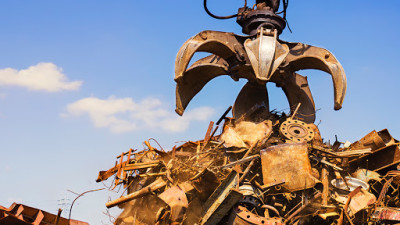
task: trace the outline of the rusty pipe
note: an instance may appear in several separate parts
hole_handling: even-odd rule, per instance
[[[253,159],[247,167],[243,173],[239,180],[239,184],[240,183],[243,181],[250,171],[251,167],[254,165],[255,161],[255,159]]]
[[[323,167],[321,173],[321,181],[323,185],[322,198],[322,203],[323,205],[327,205],[328,204],[329,188],[328,173],[328,169],[327,171],[326,165],[323,165]],[[326,157],[323,157],[322,160],[326,160]]]
[[[111,201],[107,202],[106,205],[107,208],[110,208],[115,206],[144,196],[165,186],[166,186],[166,182],[165,181],[161,179],[158,179],[151,184],[140,190],[127,195]]]

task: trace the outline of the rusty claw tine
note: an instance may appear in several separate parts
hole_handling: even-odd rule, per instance
[[[329,73],[332,77],[334,88],[334,109],[337,110],[341,109],[346,92],[347,85],[346,76],[343,68],[333,55],[332,53],[325,49],[304,44],[300,43],[287,43],[290,49],[290,51],[286,58],[284,65],[281,66],[293,72],[303,69],[318,69]]]
[[[260,108],[264,108],[265,112],[269,112],[269,102],[267,89],[266,84],[261,84],[254,82],[247,82],[245,86],[241,90],[238,96],[235,101],[232,112],[234,119],[238,119],[245,115],[251,112],[253,108],[258,106]]]
[[[307,77],[298,74],[293,72],[283,71],[277,76],[274,76],[271,81],[272,82],[276,83],[277,86],[282,88],[289,102],[290,108],[292,114],[298,104],[301,103],[299,110],[297,112],[296,117],[302,120],[307,123],[313,123],[315,120],[315,106],[313,98],[308,84]]]
[[[247,38],[235,35],[232,33],[213,31],[203,31],[193,37],[187,41],[185,43],[178,52],[175,64],[175,81],[181,79],[187,68],[191,59],[196,52],[208,52],[219,56],[229,62],[234,61],[246,61],[247,56],[243,46],[243,42]]]
[[[176,80],[177,84],[176,89],[176,112],[181,116],[191,100],[209,81],[218,76],[227,74],[228,66],[227,62],[223,59],[214,55],[212,55],[199,60],[192,65],[187,71],[185,71],[181,79]]]

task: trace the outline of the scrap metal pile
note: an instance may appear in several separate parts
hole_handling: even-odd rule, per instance
[[[115,174],[115,185],[123,185],[129,190],[127,195],[107,203],[107,207],[119,206],[125,209],[117,220],[116,224],[297,224],[344,224],[348,223],[363,224],[370,222],[400,222],[400,196],[399,192],[400,174],[396,167],[400,161],[399,142],[391,137],[387,130],[377,132],[373,131],[361,140],[350,145],[336,142],[332,145],[323,144],[317,127],[283,115],[258,123],[242,121],[237,122],[230,118],[225,118],[222,135],[212,136],[211,122],[205,139],[195,142],[188,142],[167,152],[153,147],[146,141],[147,149],[137,152],[132,150],[119,156],[116,166],[107,171],[100,172],[97,182],[104,180]],[[308,136],[298,132],[306,131]]]
[[[228,109],[215,124],[211,122],[203,140],[188,142],[169,151],[153,146],[145,140],[146,149],[140,151],[131,149],[117,157],[115,166],[98,174],[98,183],[114,176],[115,186],[123,185],[128,194],[105,204],[108,208],[118,206],[124,209],[114,224],[224,224],[228,225],[263,224],[337,224],[400,223],[400,173],[399,169],[400,157],[399,142],[391,136],[387,130],[373,131],[360,140],[354,143],[336,141],[332,144],[323,141],[318,128],[315,124],[315,106],[306,77],[295,73],[303,69],[319,69],[332,75],[334,90],[334,109],[339,110],[342,106],[346,90],[346,77],[343,69],[332,53],[324,49],[300,43],[291,43],[280,40],[279,35],[285,27],[287,1],[283,1],[283,18],[277,15],[280,4],[280,0],[257,0],[254,8],[242,7],[237,14],[227,17],[214,16],[208,9],[205,0],[204,5],[208,14],[216,18],[235,18],[247,36],[241,36],[230,33],[214,31],[204,31],[189,39],[178,52],[175,66],[176,96],[176,112],[181,115],[192,99],[211,79],[221,75],[229,75],[234,81],[244,77],[248,81],[239,94],[233,106]],[[289,115],[270,110],[266,82],[272,82],[282,88],[288,99],[291,111]],[[193,55],[200,51],[212,54],[189,65]],[[227,116],[232,109],[232,118]]]

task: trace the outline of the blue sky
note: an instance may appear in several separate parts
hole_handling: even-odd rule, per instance
[[[131,148],[142,149],[144,140],[155,137],[166,150],[181,141],[203,139],[209,121],[218,119],[225,109],[232,104],[245,81],[234,82],[228,77],[221,77],[208,84],[189,106],[183,119],[174,113],[175,85],[173,80],[175,56],[182,44],[192,36],[205,29],[242,33],[235,20],[214,20],[203,11],[201,0],[150,1],[108,1],[104,0],[62,1],[25,1],[3,0],[0,4],[0,98],[0,178],[2,185],[0,195],[0,205],[7,206],[16,201],[55,213],[58,207],[56,201],[66,196],[73,200],[75,195],[67,191],[82,192],[103,187],[95,182],[98,171],[108,169],[113,165],[115,156]],[[342,111],[333,111],[333,90],[330,76],[320,71],[301,71],[301,75],[307,75],[318,111],[316,121],[324,138],[334,140],[335,133],[341,141],[356,141],[372,130],[388,129],[394,137],[400,138],[400,123],[397,115],[400,110],[398,85],[400,81],[398,66],[400,48],[397,42],[399,34],[399,1],[328,1],[289,1],[288,20],[293,32],[286,31],[279,37],[285,41],[300,42],[326,48],[332,52],[344,67],[347,76],[348,88]],[[95,224],[109,223],[107,216],[103,214],[108,197],[115,198],[121,194],[105,191],[88,194],[76,201],[71,217]],[[209,6],[215,14],[226,15],[234,13],[243,3],[236,0],[210,0]],[[268,84],[271,108],[287,111],[288,105],[282,90]],[[119,210],[112,210],[115,216]]]

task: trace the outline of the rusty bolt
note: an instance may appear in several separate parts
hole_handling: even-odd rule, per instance
[[[207,32],[205,31],[202,32],[198,35],[204,40],[206,40],[208,37]]]

